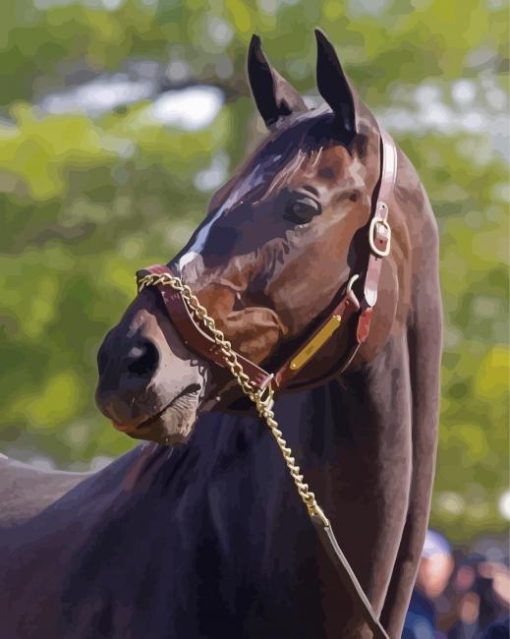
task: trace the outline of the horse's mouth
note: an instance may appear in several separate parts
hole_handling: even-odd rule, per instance
[[[198,398],[201,386],[195,383],[187,386],[171,400],[160,410],[151,416],[145,419],[136,425],[128,424],[121,424],[113,421],[113,426],[118,430],[126,433],[133,437],[139,438],[143,438],[155,428],[164,427],[167,420],[165,418],[177,409],[186,410],[190,408],[198,403]],[[151,436],[146,438],[153,439]]]

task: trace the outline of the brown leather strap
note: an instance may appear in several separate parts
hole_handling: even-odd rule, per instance
[[[395,185],[397,173],[397,158],[396,147],[392,139],[386,131],[380,128],[380,176],[374,197],[373,214],[369,222],[368,233],[369,254],[363,284],[362,296],[359,302],[354,294],[356,303],[342,312],[338,311],[345,301],[345,296],[332,312],[342,314],[342,326],[348,326],[350,318],[358,311],[352,344],[331,370],[325,372],[321,377],[305,382],[301,386],[315,385],[342,373],[350,366],[362,344],[366,341],[369,335],[373,312],[377,298],[382,262],[389,253],[391,244],[391,229],[388,223],[389,205]],[[293,358],[289,359],[275,375],[277,381],[283,378],[279,386],[281,388],[289,383],[293,377],[284,369]],[[291,384],[293,388],[301,387],[300,382]],[[313,336],[300,349],[306,349]]]
[[[397,156],[396,147],[391,137],[384,130],[380,128],[380,162],[381,166],[377,197],[372,218],[369,225],[368,235],[369,255],[364,281],[362,307],[356,332],[356,340],[359,347],[368,337],[374,307],[377,301],[379,283],[383,259],[389,254],[391,245],[391,228],[388,223],[389,205],[395,187],[397,172]]]
[[[391,229],[388,223],[389,203],[392,196],[395,184],[397,171],[397,161],[396,148],[392,139],[384,130],[380,130],[381,140],[381,175],[379,183],[378,194],[373,215],[369,227],[369,245],[370,251],[364,285],[364,299],[366,306],[372,308],[376,302],[382,260],[389,254],[391,242]]]
[[[275,374],[275,379],[279,389],[288,385],[292,379],[300,373],[301,369],[309,360],[307,359],[301,368],[293,365],[298,359],[300,355],[307,356],[307,351],[324,329],[331,317],[338,317],[338,328],[342,325],[346,325],[351,317],[360,309],[360,304],[356,296],[352,290],[348,290],[342,297],[339,303],[333,310],[327,319],[319,326],[298,351],[291,356],[287,360],[278,370]],[[320,349],[315,349],[309,356],[313,356]],[[321,347],[326,343],[324,342]]]
[[[205,359],[212,362],[221,368],[225,368],[225,360],[213,338],[207,333],[202,328],[195,320],[186,303],[180,294],[169,286],[157,285],[158,290],[164,303],[169,316],[185,345]],[[274,376],[240,354],[236,353],[238,361],[254,386],[258,388],[263,389],[272,382]],[[162,274],[167,273],[172,274],[170,268],[165,265],[153,265],[137,272],[137,279],[149,274]]]
[[[389,202],[396,182],[397,161],[396,148],[392,139],[385,131],[380,130],[380,177],[374,198],[373,213],[369,223],[368,237],[369,253],[366,271],[363,275],[363,286],[361,300],[357,298],[349,285],[336,307],[299,349],[273,374],[238,353],[237,358],[253,385],[264,390],[269,384],[276,391],[290,385],[294,388],[318,383],[346,370],[369,334],[373,310],[377,297],[382,261],[389,253],[391,240],[391,230],[388,222]],[[158,289],[170,318],[185,344],[202,357],[221,368],[225,368],[224,358],[213,339],[195,320],[182,297],[170,287],[159,285]],[[294,381],[313,355],[321,350],[340,325],[347,326],[355,315],[356,319],[353,343],[334,368],[318,379],[301,384]],[[139,271],[137,275],[171,273],[167,265],[155,265]],[[224,390],[232,385],[226,382],[217,392],[212,404],[218,403]],[[337,319],[337,326],[328,327],[333,317]],[[324,330],[327,334],[323,341]]]

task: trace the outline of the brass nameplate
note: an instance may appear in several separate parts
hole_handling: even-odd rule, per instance
[[[323,345],[333,334],[339,327],[341,322],[341,315],[333,315],[326,323],[312,338],[308,344],[294,357],[290,364],[290,369],[295,371],[303,367],[309,360]]]

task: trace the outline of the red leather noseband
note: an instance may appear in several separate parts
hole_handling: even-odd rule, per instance
[[[204,359],[220,367],[225,368],[224,358],[218,346],[213,339],[200,325],[195,319],[181,295],[171,287],[160,284],[156,285],[171,321],[179,334],[185,345]],[[238,361],[254,386],[263,390],[275,377],[241,354],[236,353]],[[137,280],[148,274],[158,275],[171,272],[167,265],[153,265],[137,272]]]
[[[369,251],[367,265],[363,274],[352,276],[346,285],[338,303],[328,316],[295,353],[272,374],[237,352],[237,358],[253,385],[263,391],[269,384],[275,392],[287,386],[304,387],[317,383],[346,370],[362,344],[368,337],[374,308],[377,300],[382,261],[389,253],[391,242],[391,229],[388,223],[389,203],[395,185],[397,169],[397,157],[395,143],[385,131],[380,130],[380,178],[372,199],[372,214],[369,225],[368,236]],[[172,322],[184,343],[202,358],[222,369],[226,369],[223,356],[214,340],[194,318],[182,296],[171,287],[157,284],[156,287]],[[348,325],[355,315],[356,319],[353,342],[332,370],[317,380],[299,383],[299,373],[316,353],[321,350],[340,325]],[[208,402],[207,408],[223,404],[226,394],[237,384],[227,375],[214,399]],[[167,265],[156,265],[141,270],[137,274],[138,280],[145,275],[171,273]],[[352,291],[352,284],[359,276],[363,283],[361,300]]]

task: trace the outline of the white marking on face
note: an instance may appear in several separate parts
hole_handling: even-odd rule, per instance
[[[272,157],[264,164],[256,166],[255,168],[231,193],[227,199],[214,215],[199,231],[195,239],[186,252],[180,258],[178,264],[180,271],[198,257],[206,244],[209,233],[213,224],[227,211],[234,205],[241,202],[248,192],[259,186],[267,175],[267,169],[282,157],[278,155]]]
[[[222,206],[215,214],[199,231],[193,243],[189,248],[187,252],[182,255],[179,260],[179,269],[181,272],[184,267],[195,259],[199,255],[205,244],[211,227],[214,223],[223,213],[226,206]]]
[[[199,256],[199,254],[194,251],[188,251],[179,259],[178,266],[181,273],[182,273],[183,268],[188,264],[192,262],[195,258]]]

